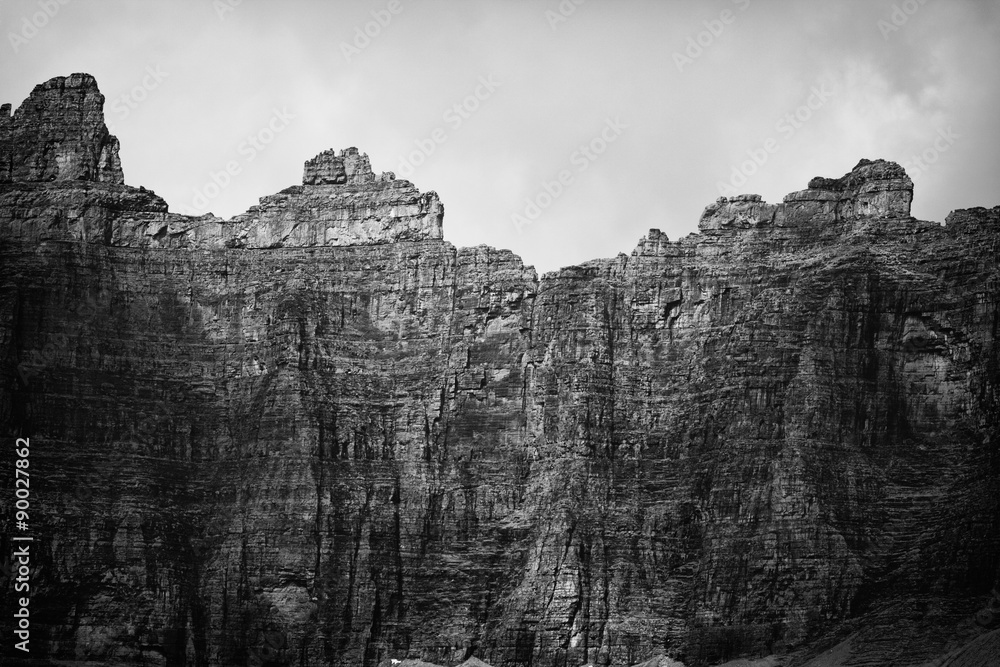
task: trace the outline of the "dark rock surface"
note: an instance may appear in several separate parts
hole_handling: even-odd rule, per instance
[[[863,160],[842,179],[816,179],[775,206],[750,195],[720,200],[705,210],[698,233],[675,242],[653,229],[632,252],[539,276],[513,253],[484,246],[458,249],[442,239],[439,199],[385,173],[377,179],[358,150],[328,151],[307,162],[303,180],[232,220],[176,215],[153,192],[123,185],[115,141],[102,124],[99,91],[87,74],[39,85],[0,133],[0,312],[0,465],[12,471],[14,434],[31,438],[33,563],[31,659],[137,665],[375,665],[398,658],[454,666],[472,657],[499,666],[632,665],[660,656],[692,666],[771,654],[773,664],[802,665],[837,645],[838,664],[918,665],[946,656],[975,656],[996,642],[975,615],[987,606],[1000,568],[1000,270],[1000,208],[956,210],[943,225],[911,218],[912,182],[894,162]],[[2,554],[12,553],[12,481],[3,473]]]

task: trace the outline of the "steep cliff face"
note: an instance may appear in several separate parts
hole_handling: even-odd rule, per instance
[[[123,185],[115,141],[103,126],[97,83],[83,74],[40,85],[12,118],[0,114],[0,290],[0,430],[4,469],[11,470],[13,435],[30,436],[35,570],[32,581],[32,659],[175,665],[369,665],[406,656],[454,665],[474,656],[494,665],[632,665],[662,653],[696,666],[742,656],[775,654],[791,666],[843,638],[841,657],[873,664],[914,665],[992,638],[992,621],[980,615],[1000,570],[1000,290],[1000,208],[955,211],[943,226],[909,217],[913,183],[895,163],[863,160],[842,179],[820,179],[774,206],[753,195],[722,199],[705,209],[698,234],[673,242],[653,229],[632,252],[539,276],[508,250],[454,247],[443,240],[440,200],[387,173],[377,177],[357,149],[324,152],[306,163],[303,180],[232,220],[176,215],[152,192]],[[3,554],[12,552],[10,489],[2,497]]]

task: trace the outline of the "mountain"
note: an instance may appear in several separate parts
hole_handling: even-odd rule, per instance
[[[720,199],[706,208],[696,233],[673,242],[654,228],[628,253],[539,276],[514,253],[483,246],[457,249],[442,238],[443,206],[436,195],[373,169],[359,150],[324,151],[306,163],[302,180],[231,220],[178,215],[155,192],[125,185],[116,140],[104,125],[102,96],[93,77],[76,73],[40,84],[16,111],[0,107],[0,432],[3,470],[14,471],[16,438],[30,440],[30,509],[27,529],[15,525],[13,474],[3,474],[2,554],[11,554],[30,535],[30,656],[5,645],[13,664],[354,665],[409,659],[454,666],[472,657],[498,667],[552,667],[682,661],[690,667],[755,656],[770,664],[947,664],[996,643],[1000,576],[1000,207],[954,210],[943,225],[910,217],[913,182],[895,162],[862,160],[842,178],[816,178],[775,205],[753,194]],[[15,598],[5,595],[3,614],[15,614]]]

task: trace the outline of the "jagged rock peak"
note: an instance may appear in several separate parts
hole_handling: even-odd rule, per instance
[[[360,152],[355,146],[338,151],[331,149],[322,152],[306,162],[304,168],[303,185],[329,185],[352,184],[360,185],[375,182],[376,178],[371,168],[368,155]],[[384,172],[378,180],[383,181],[390,181],[396,178],[391,172]]]
[[[777,206],[769,204],[763,201],[761,196],[756,194],[744,194],[731,197],[719,197],[715,203],[706,207],[699,221],[699,231],[706,231],[727,228],[746,228],[770,224],[774,219]]]
[[[8,116],[10,105],[0,108],[0,182],[89,181],[122,184],[124,180],[119,157],[119,142],[108,130],[105,124],[103,109],[105,98],[100,92],[95,77],[84,73],[78,73],[65,77],[55,77],[37,86],[12,116]]]
[[[632,256],[662,256],[665,252],[666,247],[670,245],[670,240],[667,234],[656,228],[651,228],[648,234],[641,238],[637,246],[632,252]]]
[[[808,184],[809,189],[843,192],[873,182],[898,180],[907,183],[912,191],[912,182],[902,167],[897,163],[881,159],[875,160],[862,159],[851,171],[840,178],[834,179],[818,176],[811,179]]]
[[[763,201],[759,194],[744,194],[731,197],[719,197],[716,202],[706,207],[699,222],[699,230],[706,231],[730,228],[747,228],[767,225],[784,226],[796,226],[806,224],[826,224],[864,219],[894,218],[909,219],[913,192],[913,183],[902,167],[891,161],[862,159],[851,171],[839,178],[814,177],[808,183],[807,189],[786,195],[781,204],[773,205]]]
[[[832,202],[822,213],[834,212],[836,220],[850,220],[866,218],[909,218],[913,192],[913,182],[900,165],[894,162],[881,159],[875,160],[862,159],[851,171],[838,179],[815,177],[809,181],[807,190],[791,193],[784,198],[785,204],[801,202]]]

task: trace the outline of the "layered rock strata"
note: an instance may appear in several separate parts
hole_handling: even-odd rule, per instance
[[[0,109],[0,183],[17,182],[89,181],[118,184],[123,183],[118,141],[106,128],[103,115],[104,97],[100,92],[93,77],[87,74],[75,74],[69,77],[58,77],[36,87],[30,96],[11,117],[11,104],[4,104]]]
[[[406,658],[448,665],[479,659],[495,666],[631,665],[652,659],[700,666],[742,656],[776,655],[786,665],[802,664],[833,644],[856,664],[911,665],[992,645],[991,624],[976,623],[1000,569],[999,208],[955,211],[943,225],[911,218],[912,182],[894,162],[863,160],[841,179],[818,179],[774,206],[751,194],[717,201],[702,214],[698,233],[673,242],[654,229],[629,253],[538,276],[513,253],[484,246],[458,249],[442,239],[443,209],[436,195],[372,169],[357,149],[322,153],[306,163],[303,180],[232,220],[178,215],[149,190],[125,186],[93,78],[77,74],[40,85],[14,115],[0,117],[0,360],[0,464],[11,471],[14,435],[31,438],[33,564],[31,664],[366,665]],[[12,553],[10,488],[0,500],[3,554]]]

